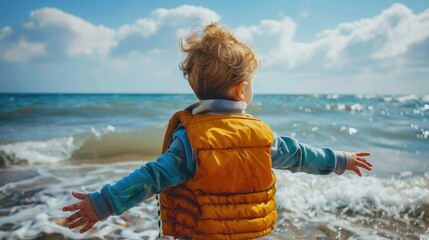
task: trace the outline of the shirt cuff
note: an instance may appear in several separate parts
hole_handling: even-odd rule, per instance
[[[111,215],[113,214],[113,212],[109,205],[102,195],[98,192],[93,192],[95,193],[90,193],[89,196],[93,206],[97,214],[100,221],[102,221],[106,219]]]
[[[335,173],[340,175],[344,173],[347,167],[347,157],[345,153],[346,152],[340,151],[334,151],[336,159],[336,167],[334,171]]]

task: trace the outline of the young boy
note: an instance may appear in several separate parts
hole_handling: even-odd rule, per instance
[[[94,224],[114,214],[118,215],[147,198],[160,193],[160,215],[162,223],[161,231],[163,235],[178,238],[209,239],[245,239],[261,237],[268,234],[274,229],[277,216],[275,198],[275,178],[272,168],[300,171],[315,174],[343,173],[347,169],[361,176],[360,168],[371,170],[373,165],[363,157],[371,155],[365,152],[349,153],[334,151],[328,148],[315,148],[298,142],[293,138],[276,136],[265,123],[245,113],[246,106],[251,102],[253,94],[252,75],[259,65],[259,61],[251,48],[238,40],[229,32],[215,23],[206,26],[201,34],[193,33],[188,36],[185,44],[181,43],[180,48],[187,56],[180,67],[193,90],[200,101],[177,113],[171,118],[164,140],[162,154],[156,161],[148,163],[113,185],[106,185],[98,192],[87,194],[72,192],[73,196],[82,201],[63,208],[63,211],[77,211],[65,220],[70,229],[83,225],[81,233],[88,231]]]

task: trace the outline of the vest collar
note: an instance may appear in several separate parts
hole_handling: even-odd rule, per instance
[[[237,114],[242,115],[246,114],[245,110],[247,106],[246,102],[242,101],[234,101],[222,99],[211,99],[207,100],[202,100],[193,104],[185,109],[189,111],[194,115],[201,114]]]

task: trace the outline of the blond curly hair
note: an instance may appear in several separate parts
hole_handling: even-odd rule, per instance
[[[231,87],[237,84],[251,79],[254,72],[259,67],[259,60],[254,52],[249,46],[235,38],[232,33],[216,23],[211,23],[204,27],[202,33],[193,32],[184,39],[179,40],[179,46],[181,51],[186,54],[186,58],[179,64],[184,76],[188,81],[196,95],[200,100],[211,99],[227,99],[227,90]]]

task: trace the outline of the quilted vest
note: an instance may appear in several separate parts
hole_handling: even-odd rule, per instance
[[[184,126],[194,153],[194,160],[197,166],[195,174],[184,183],[180,185],[168,188],[162,191],[160,197],[160,212],[162,223],[162,235],[180,238],[189,237],[193,239],[247,239],[261,237],[268,234],[274,229],[277,217],[275,196],[275,177],[272,171],[270,151],[273,140],[273,134],[268,125],[248,115],[193,115],[187,110],[176,112],[170,121],[164,140],[163,153],[168,149],[172,135],[178,126]]]

